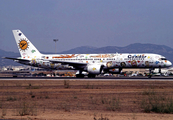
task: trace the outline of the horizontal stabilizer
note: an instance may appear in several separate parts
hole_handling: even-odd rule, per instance
[[[16,60],[29,62],[30,60],[23,59],[15,58],[6,57],[2,57],[3,59],[7,59]]]

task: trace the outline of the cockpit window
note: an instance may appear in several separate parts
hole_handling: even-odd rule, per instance
[[[168,60],[165,58],[161,58],[158,60]]]

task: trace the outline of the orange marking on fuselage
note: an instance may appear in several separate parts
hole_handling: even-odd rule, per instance
[[[51,58],[72,58],[76,57],[74,53],[73,55],[65,55],[55,56]]]

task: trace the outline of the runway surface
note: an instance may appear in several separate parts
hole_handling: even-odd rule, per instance
[[[18,78],[12,77],[0,77],[0,80],[103,80],[101,81],[105,80],[103,81],[107,80],[112,81],[116,80],[114,81],[119,80],[126,80],[135,81],[139,80],[146,81],[156,81],[154,80],[161,81],[173,81],[173,76],[165,77],[160,76],[158,77],[154,77],[150,78],[146,77],[103,77],[89,78],[86,77],[84,78],[67,77],[16,77]]]

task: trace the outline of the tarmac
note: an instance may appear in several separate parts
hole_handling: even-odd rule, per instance
[[[135,81],[140,81],[138,80],[143,81],[173,81],[173,76],[166,76],[168,77],[160,76],[154,76],[151,78],[149,78],[145,76],[146,77],[102,77],[90,78],[86,77],[82,78],[70,77],[0,77],[0,80],[82,80],[97,81],[102,80],[106,81],[104,80],[115,81],[119,80],[128,81],[126,80]]]

